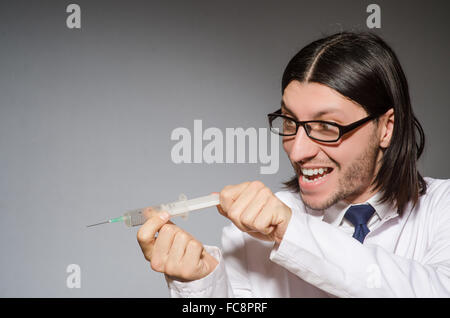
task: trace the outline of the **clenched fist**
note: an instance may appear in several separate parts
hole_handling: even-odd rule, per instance
[[[277,198],[261,181],[254,181],[252,182],[246,182],[236,185],[231,185],[224,187],[220,194],[220,205],[217,207],[220,213],[231,220],[239,229],[259,239],[280,243],[283,237],[292,214],[291,209]]]
[[[193,281],[204,277],[213,271],[218,263],[216,259],[205,251],[203,245],[188,233],[169,221],[170,215],[166,212],[157,212],[148,208],[144,210],[144,214],[149,216],[146,222],[142,225],[137,234],[137,239],[145,257],[150,263],[153,270],[163,273],[173,279],[181,281]]]

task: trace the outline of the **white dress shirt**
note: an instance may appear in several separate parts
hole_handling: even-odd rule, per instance
[[[258,240],[241,231],[231,224],[223,229],[222,249],[211,246],[204,246],[219,262],[214,271],[204,278],[190,282],[182,282],[171,280],[166,277],[171,297],[450,297],[450,180],[425,178],[428,185],[427,193],[420,197],[414,209],[410,203],[401,216],[388,204],[378,204],[379,193],[367,201],[376,211],[367,224],[370,230],[362,244],[352,237],[355,227],[343,217],[349,205],[341,202],[323,211],[314,211],[305,207],[298,194],[286,191],[276,193],[277,197],[292,209],[292,216],[284,236],[280,244]]]

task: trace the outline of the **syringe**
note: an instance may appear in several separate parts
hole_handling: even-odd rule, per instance
[[[215,193],[210,195],[188,200],[184,194],[179,195],[179,201],[163,204],[151,207],[152,210],[161,211],[167,211],[172,216],[186,216],[189,212],[218,205],[220,205],[219,194]],[[137,209],[128,211],[122,216],[110,219],[106,221],[86,226],[90,227],[102,224],[121,222],[124,222],[127,227],[142,225],[147,220],[148,216],[144,214],[145,209]]]

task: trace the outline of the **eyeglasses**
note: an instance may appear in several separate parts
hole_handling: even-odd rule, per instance
[[[353,130],[367,122],[378,117],[378,116],[371,115],[348,125],[343,126],[333,122],[319,120],[307,121],[298,121],[291,117],[287,116],[281,114],[281,108],[278,111],[268,114],[270,128],[272,132],[282,136],[295,136],[297,133],[300,126],[303,126],[304,129],[309,138],[322,142],[336,142],[345,134]]]

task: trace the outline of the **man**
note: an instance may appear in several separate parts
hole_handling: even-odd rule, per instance
[[[220,192],[219,212],[234,223],[223,230],[222,248],[204,246],[189,234],[170,222],[167,213],[154,214],[139,230],[138,239],[144,254],[154,271],[165,273],[172,297],[435,297],[450,296],[450,181],[422,177],[417,171],[416,163],[424,147],[424,133],[411,108],[407,82],[396,55],[385,42],[374,34],[344,32],[315,41],[304,48],[290,61],[283,75],[281,109],[269,115],[271,129],[282,136],[284,148],[297,175],[287,183],[288,190],[274,194],[259,181],[227,186]]]

